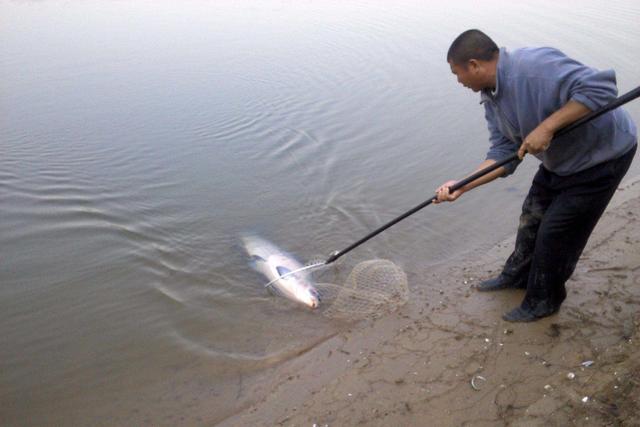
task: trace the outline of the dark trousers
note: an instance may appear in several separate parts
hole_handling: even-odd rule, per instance
[[[541,165],[533,180],[529,193],[524,202],[514,250],[504,266],[503,274],[515,280],[517,287],[526,288],[526,295],[520,307],[538,316],[547,315],[557,310],[566,297],[565,283],[571,276],[588,239],[630,165],[638,145],[622,156],[569,176],[559,176],[547,170]]]

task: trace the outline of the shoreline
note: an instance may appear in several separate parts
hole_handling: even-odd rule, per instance
[[[485,251],[481,248],[466,254],[462,263],[429,266],[409,277],[410,301],[397,311],[379,319],[362,321],[293,359],[271,369],[244,390],[245,404],[236,414],[216,424],[220,426],[254,426],[424,425],[426,419],[430,425],[564,425],[568,424],[593,425],[616,422],[622,425],[640,423],[640,232],[637,219],[640,208],[640,175],[623,181],[592,235],[572,277],[567,283],[568,296],[559,313],[533,323],[515,324],[503,321],[499,316],[520,303],[524,292],[515,290],[487,294],[474,291],[473,284],[498,272],[513,246],[514,236]]]

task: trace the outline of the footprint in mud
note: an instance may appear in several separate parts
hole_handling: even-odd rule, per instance
[[[554,338],[559,337],[561,333],[560,330],[561,328],[559,324],[555,323],[551,323],[548,330],[544,333],[547,335]]]

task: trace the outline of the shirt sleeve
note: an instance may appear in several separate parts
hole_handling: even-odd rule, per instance
[[[486,155],[486,160],[490,160],[499,161],[517,152],[519,148],[518,144],[514,143],[503,135],[497,127],[494,114],[488,107],[485,107],[485,117],[487,122],[490,135],[490,148]],[[504,165],[505,172],[502,178],[512,174],[520,163],[522,160],[515,160]]]
[[[542,57],[538,58],[539,64],[538,70],[544,73],[544,77],[549,83],[557,81],[560,100],[562,105],[571,100],[577,101],[593,111],[597,110],[613,100],[617,95],[616,76],[614,70],[605,70],[601,71],[584,65],[579,62],[568,57],[556,49],[549,48],[543,50]],[[554,91],[549,91],[551,96]]]

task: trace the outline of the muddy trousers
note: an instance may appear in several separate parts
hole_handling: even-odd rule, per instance
[[[526,294],[520,308],[537,316],[543,316],[556,312],[566,297],[565,282],[570,278],[589,237],[630,165],[638,145],[622,156],[569,176],[560,176],[549,171],[541,165],[533,180],[529,193],[524,202],[514,250],[504,266],[502,274],[515,281],[515,287],[526,288]]]

